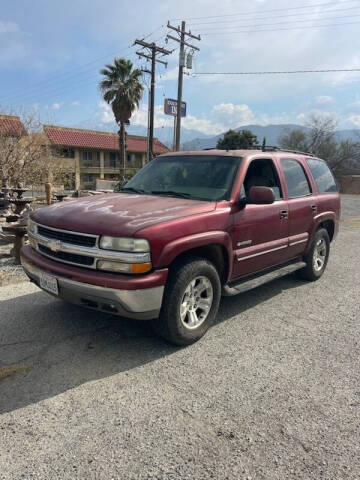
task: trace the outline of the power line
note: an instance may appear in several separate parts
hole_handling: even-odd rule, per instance
[[[289,74],[297,74],[320,73],[326,73],[349,72],[360,72],[360,68],[354,68],[350,69],[329,69],[307,70],[281,71],[269,71],[247,72],[197,72],[193,76],[202,75],[260,75],[266,75]]]
[[[337,5],[332,2],[325,2],[327,3],[322,3],[310,5],[294,7],[282,8],[273,9],[269,10],[262,10],[261,14],[262,13],[268,13],[282,11],[297,10],[302,9],[313,8],[331,5],[332,7]],[[249,12],[234,13],[219,15],[205,16],[193,17],[188,17],[184,20],[201,19],[216,18],[220,18],[238,16],[245,16],[258,13],[258,9],[257,11],[253,11]],[[358,0],[345,0],[341,3],[352,3]],[[179,18],[174,18],[173,21],[182,20]]]
[[[78,68],[66,71],[58,75],[55,75],[47,79],[34,84],[27,89],[27,93],[31,93],[39,88],[45,84],[46,86],[53,83],[57,84],[59,82],[73,78],[84,73],[88,71],[92,71],[92,68],[86,68],[84,71],[83,69],[113,55],[119,55],[123,52],[132,48],[134,46],[130,44],[120,50],[114,51],[104,56],[99,57],[84,64],[79,66]],[[19,93],[23,92],[23,88],[19,88],[12,91],[10,91],[8,95],[4,97],[4,101],[9,101]],[[166,26],[163,24],[156,29],[143,37],[143,39],[147,38]]]
[[[240,25],[234,26],[230,25],[229,28],[249,28],[249,27],[253,28],[265,26],[280,25],[287,25],[290,23],[288,22],[295,23],[300,23],[318,21],[332,20],[334,19],[338,20],[339,19],[349,18],[360,17],[360,14],[352,14],[354,15],[337,16],[327,17],[319,19],[310,19],[294,20],[290,20],[283,22],[275,22],[260,24],[252,24]],[[216,28],[218,27],[209,27],[208,30],[212,31],[216,31],[220,30],[224,31],[224,27]]]
[[[203,35],[223,35],[243,33],[248,33],[269,32],[273,32],[289,30],[310,29],[339,26],[352,25],[359,24],[360,22],[345,22],[347,23],[333,24],[317,25],[307,26],[303,26],[284,28],[280,27],[275,29],[263,29],[249,30],[235,31],[213,32],[204,32]]]
[[[338,9],[324,10],[320,12],[296,12],[288,14],[267,16],[261,17],[257,17],[257,13],[256,18],[246,19],[245,20],[252,20],[256,21],[259,20],[263,20],[275,18],[280,18],[291,17],[296,16],[296,17],[300,16],[315,15],[330,13],[336,13],[346,11],[359,9],[360,5],[352,7]],[[207,22],[191,22],[191,26],[205,25],[216,24],[225,24],[238,23],[243,21],[244,19],[234,19],[232,20],[218,20]],[[261,11],[260,15],[262,15]]]

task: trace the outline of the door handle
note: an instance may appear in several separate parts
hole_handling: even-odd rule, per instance
[[[313,213],[317,213],[317,205],[311,205],[311,208]]]
[[[286,210],[281,210],[280,213],[280,218],[288,218],[288,211]]]

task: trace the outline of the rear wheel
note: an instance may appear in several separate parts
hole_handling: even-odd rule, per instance
[[[215,319],[219,305],[221,293],[221,286],[218,272],[212,263],[207,260],[196,257],[190,257],[174,266],[171,272],[165,289],[163,303],[159,319],[153,320],[153,327],[157,334],[171,342],[180,345],[188,345],[196,341],[203,336]]]
[[[328,233],[326,229],[320,228],[315,234],[312,246],[307,254],[304,258],[305,263],[306,261],[306,266],[298,272],[300,277],[306,280],[314,281],[320,278],[324,272],[326,268],[329,256],[330,250],[330,241]]]

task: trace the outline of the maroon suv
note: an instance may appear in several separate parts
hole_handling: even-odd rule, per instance
[[[67,301],[97,310],[135,319],[151,319],[157,333],[175,343],[185,345],[198,340],[215,320],[221,295],[239,293],[248,282],[260,276],[297,269],[303,279],[316,280],[323,274],[328,261],[330,244],[339,229],[340,199],[334,179],[325,162],[308,154],[270,149],[265,151],[253,150],[182,152],[164,154],[149,163],[116,193],[58,203],[33,212],[28,227],[30,244],[22,249],[22,264],[29,277],[43,289]]]

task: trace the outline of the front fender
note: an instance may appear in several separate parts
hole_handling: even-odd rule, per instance
[[[209,232],[191,235],[177,239],[167,244],[163,249],[157,261],[159,267],[170,265],[176,257],[185,252],[197,248],[210,245],[219,245],[224,246],[227,252],[229,264],[227,270],[229,273],[228,278],[231,278],[233,263],[233,255],[231,238],[227,232],[219,231],[213,231]]]

